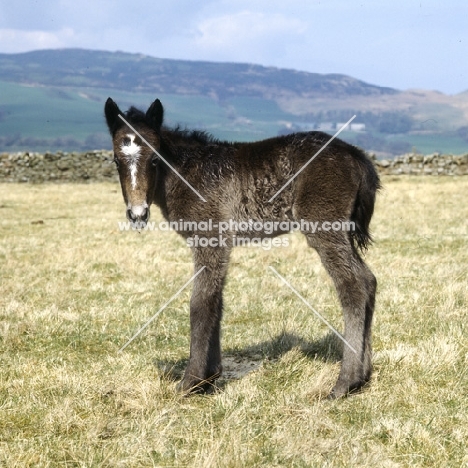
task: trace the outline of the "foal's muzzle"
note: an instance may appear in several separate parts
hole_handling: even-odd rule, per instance
[[[126,215],[128,220],[133,223],[138,222],[146,223],[148,221],[150,213],[149,208],[149,207],[142,205],[136,205],[138,206],[133,206],[127,209]]]

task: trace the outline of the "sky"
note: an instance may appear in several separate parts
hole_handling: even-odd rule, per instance
[[[364,0],[165,0],[144,1],[140,0],[0,0],[0,53],[16,53],[49,48],[81,48],[139,53],[162,58],[249,63],[319,73],[342,73],[373,84],[401,89],[428,89],[453,94],[468,90],[468,0]]]

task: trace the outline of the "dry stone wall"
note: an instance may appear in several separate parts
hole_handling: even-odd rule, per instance
[[[119,181],[115,166],[112,162],[113,156],[112,151],[98,150],[85,152],[62,152],[41,154],[32,152],[4,153],[0,154],[0,182],[29,182],[33,183],[52,182],[68,182]],[[468,154],[459,156],[435,154],[429,155],[412,154],[399,156],[392,160],[372,158],[379,172],[383,174],[398,175],[412,174],[417,175],[432,175],[441,176],[468,175]]]
[[[8,154],[0,154],[0,182],[30,182],[34,183],[49,182],[76,182],[99,181],[118,181],[117,171],[113,162],[113,152],[104,150],[99,151],[77,152],[68,152],[47,153],[43,154],[30,152],[23,152]]]
[[[432,175],[441,176],[446,175],[450,176],[459,175],[468,175],[468,154],[456,156],[454,155],[444,155],[437,153],[429,155],[425,155],[411,153],[399,156],[390,161],[385,159],[379,160],[373,157],[374,162],[380,173],[395,175],[411,174],[416,175]]]

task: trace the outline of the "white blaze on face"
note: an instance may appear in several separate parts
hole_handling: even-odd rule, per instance
[[[121,149],[122,153],[126,156],[128,161],[130,165],[130,170],[132,189],[134,190],[136,187],[136,180],[138,165],[138,160],[141,154],[141,147],[135,143],[135,134],[127,134],[126,136],[129,138],[130,142],[129,144],[122,144]]]

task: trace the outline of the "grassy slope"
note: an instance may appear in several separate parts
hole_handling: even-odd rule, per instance
[[[193,274],[190,255],[182,240],[170,232],[146,233],[118,232],[117,222],[125,217],[119,187],[112,185],[0,185],[0,282],[0,465],[11,468],[72,466],[133,467],[167,466],[220,467],[270,466],[468,467],[466,444],[468,437],[467,321],[468,205],[459,203],[468,191],[468,178],[385,178],[372,225],[376,241],[366,258],[380,280],[374,329],[375,375],[372,384],[362,394],[334,402],[323,400],[337,376],[339,361],[335,339],[304,305],[267,270],[271,264],[340,330],[341,314],[331,283],[313,251],[307,249],[301,236],[291,236],[291,247],[264,252],[259,249],[239,248],[234,252],[225,297],[223,344],[227,374],[241,377],[221,380],[219,394],[182,399],[174,393],[174,375],[180,374],[188,354],[188,290],[184,291],[134,344],[118,355],[118,348]]]
[[[39,138],[50,138],[69,135],[73,135],[80,139],[85,137],[89,134],[95,132],[97,128],[103,129],[102,117],[95,113],[96,103],[82,98],[76,93],[44,87],[30,87],[4,82],[0,84],[2,90],[1,107],[3,119],[0,123],[0,136],[19,134]]]
[[[26,137],[53,139],[59,137],[72,136],[78,140],[84,141],[87,136],[97,133],[107,134],[103,114],[104,101],[110,95],[124,111],[132,104],[146,109],[156,97],[160,98],[166,109],[166,124],[171,125],[179,125],[208,130],[221,139],[244,141],[250,141],[276,135],[282,121],[291,119],[290,115],[281,111],[273,101],[266,101],[258,98],[246,99],[235,99],[222,104],[208,97],[200,96],[181,96],[170,94],[133,93],[124,91],[95,88],[65,88],[31,87],[10,83],[0,82],[1,90],[0,108],[3,117],[0,121],[0,136],[20,135]],[[16,149],[44,150],[44,148],[23,148],[11,147]],[[71,149],[58,147],[53,149]]]
[[[73,88],[29,87],[12,83],[0,82],[0,138],[15,135],[52,140],[61,137],[72,136],[75,140],[68,143],[54,143],[49,142],[44,145],[16,145],[0,148],[0,150],[14,151],[19,150],[41,151],[72,150],[76,145],[76,141],[84,142],[89,135],[97,134],[100,138],[96,141],[110,148],[111,143],[104,123],[103,108],[105,100],[110,94],[125,111],[130,105],[136,105],[144,109],[157,97],[161,99],[166,109],[166,123],[173,126],[178,124],[192,128],[204,129],[212,133],[218,138],[233,141],[253,141],[275,136],[285,123],[300,121],[300,118],[281,110],[277,103],[272,100],[250,97],[229,98],[221,102],[206,96],[185,96],[170,94],[136,93],[98,88]],[[426,135],[389,135],[375,134],[376,137],[391,141],[406,141],[423,153],[438,151],[447,153],[460,154],[468,152],[468,144],[452,131],[444,134],[438,133]],[[353,143],[359,135],[351,132],[343,132],[342,137]],[[383,149],[378,144],[368,149],[379,151]],[[443,120],[442,116],[434,109],[434,115]]]
[[[390,136],[388,140],[395,141],[406,141],[411,143],[413,147],[423,154],[430,154],[436,152],[443,154],[449,153],[458,155],[468,153],[468,142],[460,137],[454,132],[450,133],[444,134],[416,134],[406,135]]]

